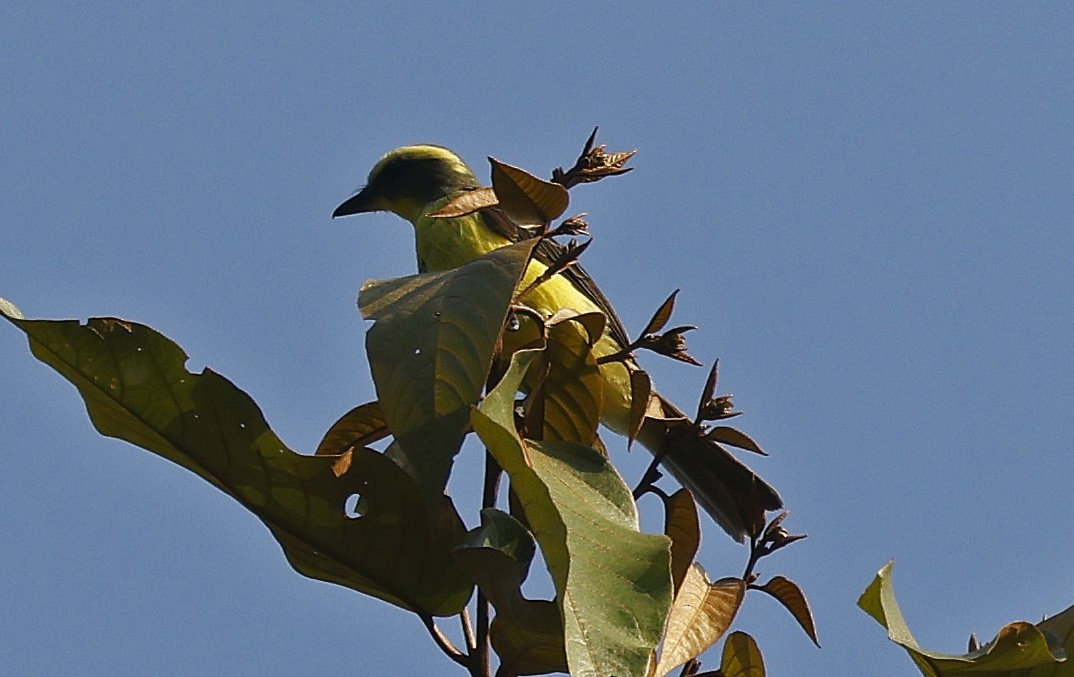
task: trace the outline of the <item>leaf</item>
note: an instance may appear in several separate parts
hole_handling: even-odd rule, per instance
[[[485,187],[472,190],[462,191],[448,202],[435,211],[427,213],[427,216],[435,218],[451,218],[469,215],[482,209],[496,206],[498,202],[495,192],[491,187]]]
[[[389,433],[378,401],[372,401],[358,406],[346,413],[329,428],[315,451],[315,455],[339,455],[354,447],[366,446],[387,437]]]
[[[543,180],[519,168],[508,165],[490,157],[492,185],[500,206],[513,222],[521,226],[545,226],[565,212],[569,202],[567,190],[561,185]]]
[[[443,493],[454,458],[469,430],[469,408],[480,399],[513,292],[526,267],[535,239],[498,249],[456,269],[364,284],[358,300],[363,317],[376,321],[366,334],[368,357],[383,415],[406,460],[428,497]]]
[[[628,448],[630,448],[639,435],[649,409],[652,392],[651,377],[642,369],[628,369],[629,373],[631,392],[631,399],[630,418],[628,430]]]
[[[721,662],[721,671],[725,677],[765,677],[765,672],[762,655],[754,639],[744,632],[737,631],[728,636],[725,642]]]
[[[445,497],[430,505],[420,499],[416,484],[388,459],[370,449],[358,448],[346,455],[349,462],[337,478],[339,457],[302,456],[289,450],[269,428],[255,402],[225,378],[208,369],[196,375],[184,369],[187,357],[179,346],[146,326],[103,317],[81,325],[75,321],[34,321],[8,318],[29,336],[32,353],[74,384],[82,396],[93,424],[102,434],[131,442],[194,472],[241,503],[269,527],[293,567],[303,575],[352,588],[407,609],[430,615],[450,615],[462,610],[473,586],[451,556],[449,546],[462,530],[462,523]]]
[[[514,397],[526,371],[538,355],[533,350],[516,353],[504,377],[473,412],[474,429],[509,477],[529,525],[540,545],[554,585],[564,622],[568,663],[571,675],[597,677],[643,675],[653,647],[657,644],[671,600],[669,541],[665,536],[640,533],[636,509],[630,491],[613,467],[597,451],[576,443],[523,441],[514,429],[513,414]]]
[[[522,604],[509,616],[500,615],[499,611],[490,626],[489,636],[492,646],[500,658],[502,675],[538,675],[569,671],[564,646],[563,629],[559,606],[556,602],[547,600],[524,600]]]
[[[506,609],[521,595],[519,587],[527,578],[530,565],[535,554],[536,546],[530,533],[520,522],[510,515],[495,508],[486,508],[481,511],[481,525],[467,533],[455,549],[456,558],[464,560],[480,559],[479,566],[466,565],[475,579],[495,606]]]
[[[1053,667],[1037,668],[1032,673],[1032,677],[1061,677],[1064,673],[1068,677],[1074,669],[1074,605],[1057,614],[1049,617],[1037,624],[1037,628],[1044,632],[1053,653],[1058,654],[1057,649],[1065,654],[1067,659],[1065,664],[1058,664]]]
[[[753,439],[744,433],[734,428],[726,426],[716,426],[705,435],[710,439],[766,456],[768,455]]]
[[[581,314],[565,308],[546,320],[546,347],[539,365],[545,366],[540,393],[543,403],[543,440],[573,440],[588,446],[594,445],[603,405],[603,380],[591,349],[603,332],[605,316],[596,312]]]
[[[810,638],[818,647],[820,646],[813,617],[807,601],[799,586],[792,581],[782,576],[776,576],[763,585],[757,586],[750,586],[769,594],[782,604],[792,615]]]
[[[654,314],[642,332],[642,335],[654,334],[660,331],[666,324],[673,312],[675,299],[680,290],[677,289],[664,301]]]
[[[700,528],[697,507],[693,497],[689,490],[684,488],[677,491],[666,500],[665,534],[671,539],[671,567],[674,590],[679,590],[694,561],[700,544]]]
[[[952,674],[1007,675],[1018,669],[1031,677],[1069,674],[1070,664],[1064,662],[1064,656],[1051,652],[1047,638],[1041,630],[1029,623],[1019,621],[1004,626],[993,640],[973,652],[961,655],[936,652],[923,649],[914,639],[895,599],[891,578],[892,562],[883,567],[859,599],[857,605],[886,628],[890,639],[904,648],[920,671],[927,676],[938,676]]]
[[[525,579],[535,552],[533,537],[524,526],[508,514],[493,508],[483,509],[481,526],[468,533],[461,546],[455,550],[457,559],[469,571],[496,609],[496,614],[490,629],[490,641],[501,661],[502,670],[508,674],[543,674],[567,670],[562,623],[557,606],[551,601],[525,599],[521,593],[521,585]]]
[[[0,298],[0,315],[13,319],[24,319],[24,316],[20,310],[13,304],[9,301],[1,297]]]
[[[711,584],[701,565],[694,563],[688,570],[682,584],[677,593],[668,618],[662,650],[656,671],[656,675],[665,676],[674,668],[696,657],[715,644],[728,629],[741,605],[746,589],[746,582],[740,579],[726,578]]]

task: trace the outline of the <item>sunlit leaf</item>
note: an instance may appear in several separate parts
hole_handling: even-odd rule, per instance
[[[354,447],[368,445],[385,438],[390,434],[378,401],[374,401],[357,406],[345,414],[333,424],[325,434],[314,455],[338,455]]]
[[[678,666],[696,657],[715,644],[728,629],[740,607],[746,590],[746,582],[740,579],[729,578],[711,583],[701,566],[693,563],[689,568],[677,593],[669,615],[661,654],[656,673],[662,677]]]
[[[896,601],[891,580],[892,563],[888,562],[880,571],[859,599],[857,605],[887,629],[889,638],[904,648],[920,671],[926,676],[961,675],[1007,675],[1016,670],[1030,677],[1071,675],[1070,657],[1064,658],[1058,645],[1054,654],[1045,635],[1037,626],[1019,621],[1004,626],[993,640],[971,653],[959,655],[924,650],[913,637]]]
[[[576,443],[523,441],[514,430],[513,413],[514,397],[536,353],[530,351],[517,353],[502,380],[473,413],[474,428],[509,477],[511,486],[540,545],[554,585],[564,621],[568,662],[572,676],[644,675],[650,653],[659,640],[671,597],[669,542],[665,536],[640,533],[635,506],[629,490],[612,466],[595,450]]]
[[[674,588],[677,592],[688,573],[699,548],[701,536],[699,518],[696,504],[692,495],[687,489],[680,489],[666,500],[665,533],[671,540],[671,566]]]
[[[358,299],[364,318],[376,320],[366,335],[368,357],[381,408],[406,463],[430,497],[443,492],[455,456],[469,428],[469,409],[481,396],[514,289],[525,268],[535,241],[531,240],[495,250],[457,269],[364,284]]]
[[[783,576],[776,576],[763,585],[753,587],[767,593],[779,601],[793,616],[813,642],[819,647],[819,642],[816,631],[814,620],[806,598],[798,585]]]
[[[545,181],[521,169],[498,161],[490,157],[492,185],[501,208],[513,222],[521,226],[545,226],[565,212],[569,202],[568,192],[561,184]]]
[[[571,310],[561,310],[546,321],[546,348],[538,368],[544,367],[540,396],[543,400],[543,440],[573,440],[589,446],[596,440],[603,402],[602,393],[603,381],[591,348],[603,332],[605,318],[602,313],[579,314]]]
[[[392,462],[372,450],[357,448],[348,453],[344,469],[336,456],[303,456],[290,451],[269,428],[255,402],[225,378],[208,369],[196,375],[185,370],[187,357],[180,347],[149,327],[116,319],[91,319],[84,325],[74,321],[34,321],[8,318],[29,336],[32,353],[74,384],[82,396],[93,424],[102,434],[125,440],[189,469],[241,503],[270,528],[293,567],[304,575],[346,586],[408,609],[431,615],[457,614],[470,595],[472,583],[454,561],[449,550],[463,526],[445,496],[432,505],[421,499],[415,483]]]
[[[763,658],[755,640],[749,635],[743,632],[737,631],[730,634],[725,642],[721,662],[721,671],[724,677],[765,677]]]

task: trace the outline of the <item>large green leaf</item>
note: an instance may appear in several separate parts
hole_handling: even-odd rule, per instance
[[[398,444],[401,464],[412,472],[430,497],[441,494],[445,486],[454,460],[469,429],[470,408],[480,399],[514,290],[525,269],[536,239],[495,250],[458,269],[366,283],[359,294],[359,307],[364,317],[376,321],[365,337],[373,377],[383,415]]]
[[[993,640],[975,651],[961,655],[936,652],[923,649],[913,637],[896,601],[891,580],[892,563],[888,562],[879,572],[857,602],[860,607],[887,629],[889,638],[904,648],[922,673],[928,677],[942,677],[948,675],[975,675],[993,677],[1055,677],[1074,674],[1074,670],[1054,633],[1051,638],[1058,643],[1053,647],[1049,647],[1049,639],[1038,627],[1026,622],[1015,622],[1004,626]],[[1069,632],[1070,618],[1065,625]]]
[[[516,354],[503,379],[473,413],[473,426],[489,450],[510,477],[511,486],[540,545],[553,581],[564,622],[568,664],[572,675],[594,677],[644,675],[663,628],[671,602],[670,544],[667,536],[646,534],[639,531],[636,508],[629,489],[612,466],[594,449],[575,443],[522,441],[514,427],[514,397],[536,352],[524,351]]]
[[[445,498],[431,505],[421,500],[416,483],[394,463],[377,452],[360,447],[343,456],[303,456],[290,451],[270,429],[257,405],[231,382],[209,369],[195,375],[184,368],[188,356],[175,343],[146,326],[108,318],[91,319],[84,325],[74,321],[30,321],[7,314],[8,319],[28,335],[33,354],[73,383],[82,395],[93,424],[102,434],[126,440],[187,468],[239,501],[269,527],[295,569],[306,576],[343,585],[426,615],[451,615],[461,610],[473,589],[469,578],[455,563],[449,550],[462,531],[461,521]]]

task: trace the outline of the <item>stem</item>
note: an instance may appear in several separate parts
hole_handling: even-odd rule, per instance
[[[468,656],[460,651],[442,632],[435,624],[431,616],[422,616],[423,623],[439,648],[452,660],[458,664],[468,668]]]
[[[489,646],[490,608],[488,598],[478,585],[476,600],[475,629],[476,633],[472,655],[472,662],[469,667],[472,675],[476,677],[488,677],[491,673]],[[503,471],[493,456],[486,450],[484,482],[482,501],[482,509],[494,507],[497,500],[499,481]]]

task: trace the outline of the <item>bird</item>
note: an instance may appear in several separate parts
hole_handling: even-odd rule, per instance
[[[402,146],[387,153],[370,170],[365,186],[339,205],[332,214],[333,218],[373,212],[391,212],[413,225],[419,273],[456,269],[491,251],[534,236],[530,230],[518,227],[497,207],[446,218],[429,216],[463,192],[483,187],[465,161],[446,147],[430,144]],[[757,534],[767,512],[784,506],[778,492],[719,444],[696,433],[698,429],[679,408],[654,390],[653,396],[664,415],[644,419],[636,440],[660,458],[660,463],[692,494],[698,503],[729,536],[740,542]],[[628,333],[608,299],[585,270],[578,264],[567,267],[528,292],[520,302],[546,317],[564,308],[582,313],[600,311],[607,317],[606,328],[591,350],[597,358],[622,352],[629,343]],[[632,359],[602,362],[600,366],[603,398],[601,425],[626,436],[631,420],[630,370],[639,369]],[[564,247],[550,238],[541,239],[518,288],[523,289],[547,268]]]

